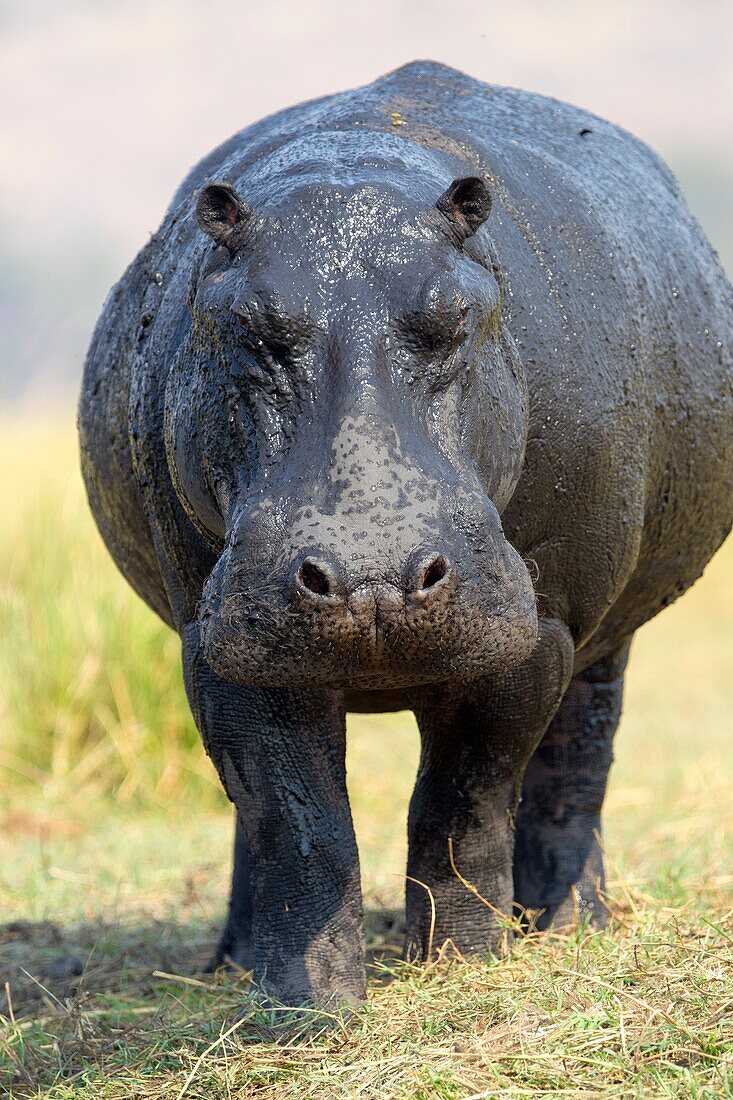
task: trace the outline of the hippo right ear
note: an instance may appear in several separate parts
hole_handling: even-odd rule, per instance
[[[199,192],[196,209],[197,225],[219,245],[225,245],[231,249],[239,232],[243,226],[253,215],[253,211],[240,197],[232,186],[226,182],[206,184]]]
[[[473,235],[489,216],[492,205],[491,192],[483,179],[476,176],[456,178],[435,204],[437,208],[451,223],[461,238],[465,239]]]

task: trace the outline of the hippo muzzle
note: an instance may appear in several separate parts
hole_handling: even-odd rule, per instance
[[[432,526],[402,514],[386,527],[369,531],[370,508],[361,519],[361,531],[354,532],[354,515],[322,515],[312,508],[300,509],[288,537],[279,539],[275,555],[271,553],[280,524],[273,521],[276,504],[269,498],[239,517],[205,589],[199,615],[205,655],[212,668],[226,680],[258,686],[303,686],[376,690],[413,686],[457,677],[468,681],[527,660],[537,639],[537,616],[534,590],[525,564],[504,537],[496,510],[486,501],[481,517],[474,502],[454,503],[449,515],[440,515]]]

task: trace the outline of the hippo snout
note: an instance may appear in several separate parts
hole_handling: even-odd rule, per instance
[[[459,540],[449,552],[447,542],[422,543],[399,556],[395,546],[387,556],[357,554],[345,548],[314,546],[297,549],[291,543],[285,564],[253,568],[250,556],[240,558],[241,545],[234,539],[209,578],[199,612],[205,656],[213,669],[225,679],[255,686],[307,686],[334,689],[347,686],[378,690],[437,682],[457,676],[472,678],[520,663],[530,655],[537,639],[537,615],[534,588],[523,561],[506,540],[483,539],[478,550]]]
[[[457,575],[448,556],[445,552],[420,550],[409,555],[403,568],[393,580],[387,581],[376,576],[350,576],[347,568],[333,555],[308,553],[293,570],[292,599],[295,606],[310,610],[346,606],[353,614],[364,603],[363,592],[370,589],[376,606],[397,610],[411,603],[427,604],[437,599],[445,599],[457,584]]]

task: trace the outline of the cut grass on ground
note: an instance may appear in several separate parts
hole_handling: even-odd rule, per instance
[[[180,684],[177,639],[149,614],[116,574],[88,519],[75,466],[74,435],[39,424],[6,424],[0,434],[0,773],[0,1014],[0,1095],[79,1099],[236,1097],[392,1100],[466,1100],[470,1097],[733,1096],[733,720],[733,544],[725,548],[695,590],[642,631],[633,646],[624,713],[606,815],[611,926],[608,932],[530,937],[516,943],[510,958],[468,962],[445,958],[427,969],[376,965],[367,1006],[347,1020],[263,1012],[247,1002],[247,981],[204,974],[224,913],[231,839],[231,817],[193,728]],[[371,947],[390,953],[399,942],[399,915],[404,878],[406,808],[418,754],[413,719],[398,715],[349,722],[349,777],[362,861]]]

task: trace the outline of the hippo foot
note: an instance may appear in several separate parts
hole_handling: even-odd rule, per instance
[[[600,847],[594,839],[578,876],[569,888],[563,890],[563,898],[545,882],[545,893],[533,898],[536,904],[524,910],[523,916],[528,926],[537,931],[545,931],[551,928],[556,931],[568,931],[585,926],[601,929],[606,927],[609,913],[605,899],[603,858]],[[566,853],[565,863],[572,864],[579,858],[575,850]],[[545,897],[544,904],[540,899]]]
[[[235,975],[239,975],[243,972],[252,972],[254,965],[253,949],[251,934],[237,927],[230,917],[225,927],[213,956],[206,968],[206,972],[211,973],[222,968]]]
[[[351,1019],[361,1006],[361,1000],[344,999],[335,995],[327,1001],[315,1003],[309,1000],[297,1005],[281,1001],[261,983],[257,982],[252,984],[232,1021],[234,1023],[241,1021],[242,1027],[238,1030],[241,1037],[255,1038],[261,1042],[272,1044],[294,1043],[314,1040],[329,1032],[343,1031]]]

